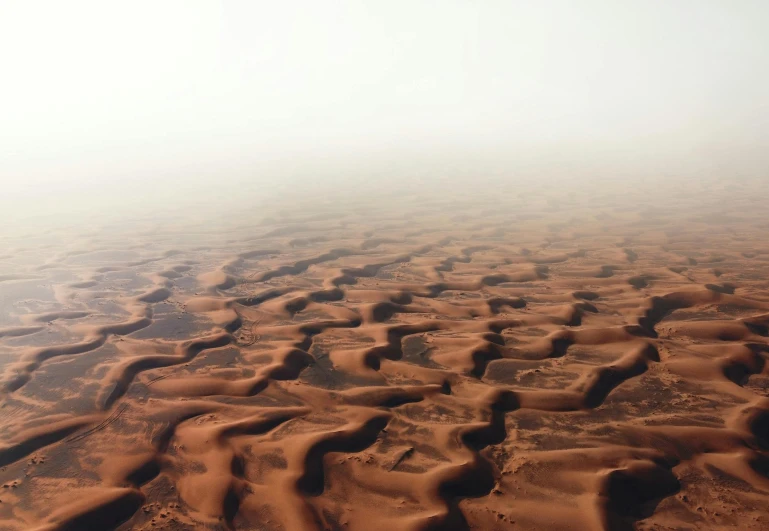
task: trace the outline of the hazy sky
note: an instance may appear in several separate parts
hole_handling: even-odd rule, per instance
[[[466,161],[496,161],[501,168],[534,167],[544,172],[617,171],[618,176],[638,171],[740,174],[766,170],[769,157],[769,3],[765,0],[599,0],[563,1],[465,0],[237,1],[191,0],[115,1],[5,0],[0,3],[0,206],[49,208],[71,195],[124,201],[167,199],[173,189],[227,196],[236,182],[291,184],[317,175],[320,180],[346,167],[370,176],[409,170],[409,161],[436,172]]]

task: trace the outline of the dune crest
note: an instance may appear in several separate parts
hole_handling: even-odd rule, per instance
[[[652,197],[647,190],[543,190],[541,195],[499,189],[487,200],[399,195],[332,205],[313,204],[239,220],[228,230],[154,220],[82,234],[64,228],[25,237],[4,236],[0,292],[0,530],[169,529],[351,530],[571,529],[769,529],[769,455],[769,262],[767,188],[738,184],[716,197],[706,185],[666,192]]]

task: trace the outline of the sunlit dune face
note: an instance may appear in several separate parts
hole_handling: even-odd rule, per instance
[[[234,212],[215,223],[205,210],[89,227],[65,226],[4,239],[0,285],[0,380],[4,433],[0,449],[0,521],[9,529],[111,528],[124,530],[148,527],[263,529],[322,529],[342,525],[352,529],[590,529],[600,523],[610,529],[698,526],[711,529],[747,528],[767,518],[764,500],[767,419],[765,354],[769,349],[769,294],[766,283],[766,183],[691,183],[653,184],[524,188],[500,185],[485,196],[392,189],[386,194],[327,188],[336,201],[315,200]]]

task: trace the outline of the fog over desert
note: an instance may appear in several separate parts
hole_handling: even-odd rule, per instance
[[[11,0],[0,7],[0,54],[6,80],[0,90],[0,531],[213,530],[769,530],[769,106],[764,95],[769,93],[769,4],[758,1],[609,2],[309,1],[28,2]]]

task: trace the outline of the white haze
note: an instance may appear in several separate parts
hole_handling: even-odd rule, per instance
[[[678,177],[717,178],[762,177],[769,161],[769,73],[769,3],[764,0],[586,1],[443,0],[225,1],[7,0],[0,3],[0,215],[6,228],[28,218],[82,212],[126,212],[188,204],[216,208],[236,202],[250,204],[312,188],[317,195],[344,181],[348,187],[363,180],[386,187],[391,180],[435,185],[445,179],[560,179]]]

